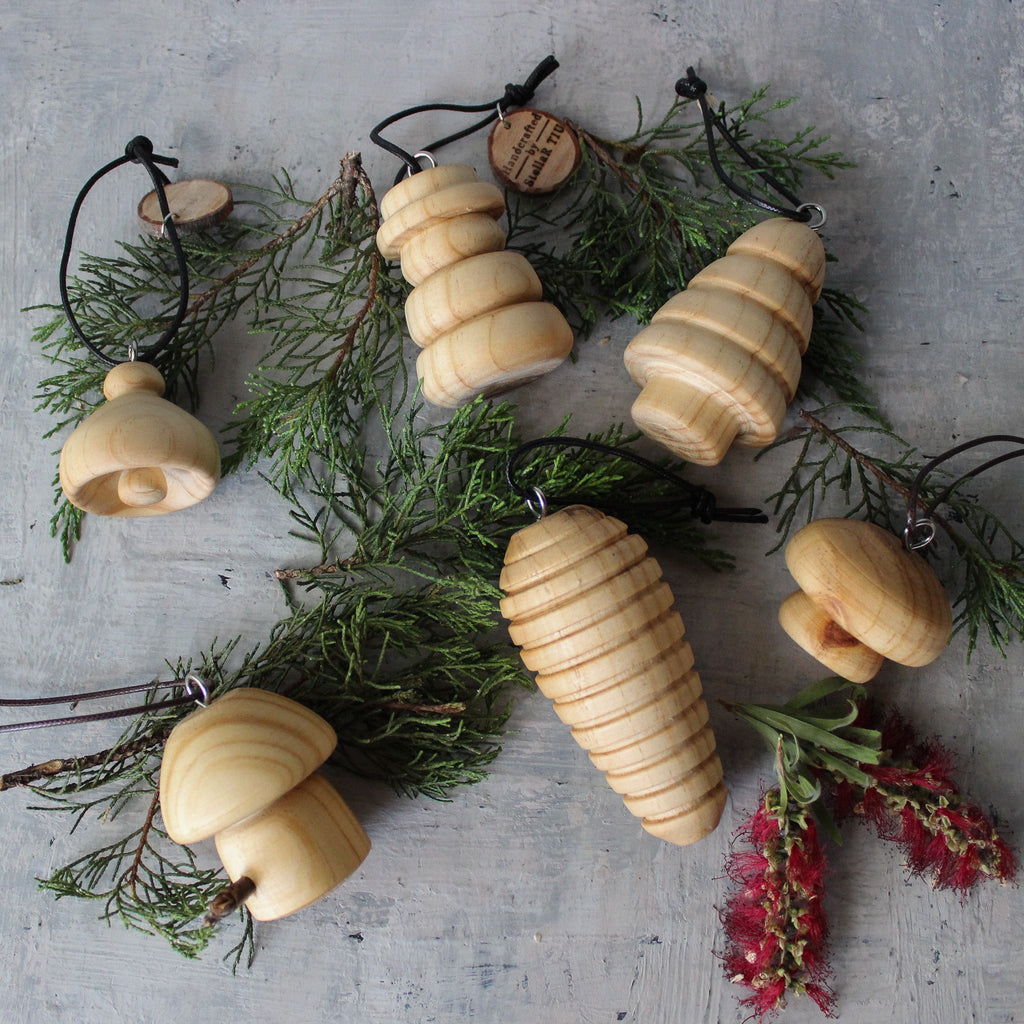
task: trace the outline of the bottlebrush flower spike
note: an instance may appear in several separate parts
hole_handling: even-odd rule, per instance
[[[779,789],[768,791],[758,809],[738,833],[754,850],[733,852],[726,869],[735,886],[721,915],[728,944],[722,959],[730,980],[751,990],[751,995],[741,1000],[762,1021],[785,1007],[788,994],[807,994],[828,1017],[834,1017],[835,994],[826,981],[832,973],[826,958],[827,926],[823,903],[826,864],[815,825],[805,809],[792,804],[782,805]]]
[[[973,886],[988,876],[1003,881],[1014,881],[1017,867],[1014,853],[978,806],[968,803],[951,777],[952,756],[935,738],[920,742],[899,713],[891,710],[881,726],[883,753],[880,764],[862,766],[871,781],[864,789],[840,782],[837,803],[839,811],[852,810],[865,816],[881,838],[896,842],[901,846],[912,873],[932,876],[935,888],[956,890],[963,899]],[[870,701],[858,701],[864,723],[883,716]]]

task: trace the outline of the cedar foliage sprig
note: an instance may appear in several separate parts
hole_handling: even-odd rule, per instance
[[[803,423],[781,438],[769,451],[798,445],[798,453],[780,488],[766,500],[774,504],[779,540],[772,551],[783,545],[793,529],[810,520],[837,495],[845,502],[845,516],[863,518],[902,535],[914,479],[929,458],[894,432],[878,424],[846,424],[830,427],[822,417],[841,411],[827,408],[801,414]],[[938,568],[947,585],[956,614],[955,627],[967,634],[969,655],[976,648],[979,635],[984,634],[994,648],[1004,655],[1008,642],[1024,639],[1024,545],[998,516],[960,486],[947,496],[930,516],[953,549],[942,554]],[[952,476],[941,466],[924,479],[919,498],[921,509],[933,505],[949,486]],[[868,455],[860,438],[870,440],[877,450]]]
[[[686,287],[690,279],[708,263],[720,257],[739,234],[763,218],[763,212],[736,198],[714,174],[708,156],[702,116],[694,103],[678,99],[658,122],[648,123],[638,99],[636,128],[628,137],[613,142],[569,121],[581,144],[581,163],[569,187],[550,197],[510,197],[508,246],[524,252],[533,262],[552,297],[567,313],[576,328],[587,334],[602,317],[628,316],[646,324],[665,301]],[[817,396],[820,387],[840,401],[865,409],[881,421],[873,396],[859,373],[860,355],[850,341],[850,332],[860,330],[864,307],[850,295],[828,287],[817,307],[800,393]],[[808,171],[831,178],[839,170],[854,166],[837,152],[825,149],[829,138],[806,126],[786,140],[760,134],[768,115],[792,102],[767,100],[767,86],[732,108],[721,105],[717,115],[761,165],[787,187],[799,191]],[[724,146],[718,155],[728,174],[758,190],[758,174]]]
[[[247,318],[267,346],[234,425],[234,464],[255,464],[290,503],[293,527],[317,546],[320,564],[277,574],[289,591],[290,611],[265,642],[228,668],[236,642],[207,653],[200,670],[216,694],[243,684],[288,693],[322,713],[347,740],[333,760],[365,775],[385,780],[401,792],[444,799],[452,787],[481,779],[496,753],[515,687],[526,681],[517,655],[493,637],[497,620],[497,575],[507,538],[526,518],[503,480],[503,459],[514,444],[514,408],[480,401],[459,410],[445,423],[431,426],[411,397],[400,339],[399,286],[375,250],[376,202],[357,157],[349,156],[328,192],[289,223],[277,215],[296,200],[290,185],[258,208],[273,211],[274,219],[237,233],[241,250],[192,302],[196,315],[213,308]],[[4,785],[27,785],[73,817],[71,826],[151,799],[145,824],[105,847],[79,858],[42,883],[59,894],[104,900],[105,915],[163,935],[185,955],[197,955],[213,934],[190,917],[198,904],[183,894],[190,884],[205,897],[217,876],[199,868],[190,850],[171,858],[163,850],[153,783],[163,740],[182,710],[140,717],[113,747],[96,755],[56,760],[6,775]],[[643,473],[627,461],[584,452],[522,467],[550,490],[618,494],[641,485]],[[717,569],[729,563],[727,554],[709,547],[703,531],[686,521],[661,525],[662,534]],[[140,259],[139,295],[158,271]],[[252,953],[250,921],[234,955]],[[63,380],[51,378],[45,395],[52,409]],[[616,444],[624,439],[614,427],[595,439]],[[51,340],[58,330],[52,323],[36,335]],[[64,335],[59,359],[74,342]],[[194,325],[194,337],[212,340]]]

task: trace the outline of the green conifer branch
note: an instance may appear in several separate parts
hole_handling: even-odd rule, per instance
[[[503,481],[503,460],[516,441],[512,406],[474,402],[440,425],[429,425],[420,414],[401,344],[404,285],[376,251],[377,202],[356,154],[348,155],[337,180],[314,204],[301,204],[287,175],[249,202],[245,224],[229,224],[189,243],[196,292],[168,380],[194,396],[196,370],[226,320],[247,319],[264,350],[249,383],[251,397],[237,410],[227,467],[257,467],[287,500],[294,528],[316,545],[318,564],[281,573],[291,610],[263,643],[241,656],[234,644],[209,650],[199,670],[216,694],[243,684],[293,695],[325,716],[347,740],[334,759],[354,771],[385,780],[399,791],[444,799],[452,787],[481,779],[496,753],[515,689],[527,679],[499,630],[496,581],[506,540],[527,518]],[[650,201],[616,198],[607,183],[622,176],[601,159],[599,139],[584,159],[604,189],[582,190],[567,205],[633,246],[622,225],[640,215],[676,248],[651,250],[650,261],[664,282],[676,283],[683,251],[696,262],[725,245],[750,216],[719,197],[679,198],[680,185],[693,192],[703,143],[691,138],[680,148],[674,108],[660,127],[623,145],[620,158],[643,171]],[[163,935],[189,956],[199,952],[213,932],[189,916],[224,880],[197,867],[192,852],[164,853],[155,801],[142,828],[58,871],[47,884],[60,893],[103,899],[106,914]],[[72,815],[72,828],[98,815],[113,816],[154,793],[162,739],[185,711],[175,709],[143,716],[108,750],[78,758],[54,759],[31,785],[49,804]],[[77,307],[93,329],[112,319],[111,351],[161,326],[174,295],[167,254],[157,240],[148,239],[111,259],[87,261],[73,285]],[[655,300],[646,293],[654,278],[627,275],[625,265],[603,252],[592,266],[548,262],[548,284],[567,307],[614,315]],[[520,468],[548,493],[621,494],[644,484],[650,495],[663,493],[629,462],[576,451],[536,456]],[[34,335],[48,357],[65,371],[46,380],[39,401],[66,430],[94,402],[103,371],[80,359],[60,313]],[[710,547],[706,531],[679,517],[647,524],[647,537],[667,539],[715,569],[729,565],[729,555]],[[802,137],[769,148],[779,174],[830,162],[814,155],[818,144]],[[522,230],[543,228],[545,213],[511,213]],[[664,160],[692,168],[692,182],[658,169]],[[5,785],[29,785],[33,767],[5,775]],[[160,309],[143,322],[135,312],[142,302]],[[252,950],[250,920],[236,951]],[[64,534],[69,545],[75,513],[64,511]],[[598,439],[619,444],[622,428],[611,428]],[[116,302],[103,303],[102,287],[119,292]],[[191,666],[176,664],[179,679]]]

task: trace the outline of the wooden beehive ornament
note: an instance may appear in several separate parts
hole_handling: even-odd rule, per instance
[[[717,827],[727,796],[699,678],[680,615],[672,609],[673,596],[641,537],[627,533],[624,523],[586,506],[572,506],[542,519],[514,535],[508,547],[500,584],[506,595],[500,606],[527,668],[537,673],[535,681],[577,740],[648,832],[680,846],[695,842]]]
[[[788,403],[795,394],[812,326],[812,306],[818,297],[824,280],[825,252],[818,235],[804,224],[787,218],[774,218],[749,229],[731,245],[724,256],[695,275],[685,291],[670,299],[626,348],[624,359],[628,372],[642,390],[631,410],[637,428],[685,460],[702,465],[719,464],[732,444],[764,448],[776,439]]]
[[[443,165],[409,176],[390,190],[380,202],[383,221],[377,235],[378,248],[387,259],[400,258],[403,275],[414,287],[405,304],[409,335],[423,350],[416,361],[424,398],[437,405],[454,409],[479,395],[495,395],[539,377],[558,366],[568,355],[573,343],[572,330],[555,306],[542,301],[542,283],[524,256],[504,250],[505,233],[497,223],[505,208],[501,191],[491,183],[480,182],[472,168],[462,165]]]
[[[124,362],[113,367],[106,376],[103,389],[107,401],[78,425],[62,447],[59,465],[59,479],[66,498],[79,509],[100,515],[130,517],[157,515],[183,509],[204,499],[213,491],[220,476],[220,455],[210,430],[189,414],[162,397],[165,382],[156,367],[142,362]]]
[[[217,181],[208,179],[186,179],[163,186],[171,217],[178,234],[193,234],[212,227],[226,219],[233,210],[233,196],[229,186]],[[137,211],[141,221],[153,234],[160,235],[164,232],[164,220],[156,190],[152,190],[140,200]]]
[[[336,746],[336,734],[326,721],[296,702],[269,691],[242,688],[233,690],[187,717],[173,729],[164,751],[160,779],[160,805],[167,833],[174,841],[185,844],[214,836],[218,853],[231,880],[250,879],[256,888],[245,902],[253,917],[264,922],[296,912],[330,891],[359,867],[371,847],[368,837],[336,790],[315,772]]]
[[[846,519],[821,519],[804,526],[790,541],[785,552],[786,564],[800,588],[782,603],[778,621],[793,640],[839,676],[861,684],[875,677],[886,658],[907,666],[924,666],[938,657],[947,646],[953,627],[951,605],[937,576],[920,555],[906,550],[895,535],[871,523]]]

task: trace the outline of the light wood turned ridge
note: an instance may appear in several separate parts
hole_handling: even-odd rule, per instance
[[[698,841],[717,827],[727,797],[700,681],[680,615],[672,609],[673,597],[643,539],[627,533],[624,523],[585,506],[572,506],[542,519],[514,535],[507,550],[500,585],[506,596],[501,602],[501,613],[510,621],[509,632],[542,692],[554,702],[554,709],[609,782],[649,833],[681,846]]]
[[[628,372],[642,390],[631,410],[637,428],[685,460],[702,465],[719,464],[732,444],[763,448],[775,440],[800,378],[802,354],[806,351],[812,326],[812,308],[824,282],[825,252],[818,235],[805,225],[783,217],[761,223],[741,235],[722,257],[695,275],[685,291],[671,298],[627,347],[623,358]]]
[[[368,837],[336,790],[315,771],[336,747],[336,734],[325,720],[294,701],[269,691],[240,687],[188,716],[172,730],[163,755],[160,779],[160,804],[166,831],[174,841],[185,844],[214,836],[218,853],[232,882],[248,876],[256,888],[244,902],[254,918],[266,922],[302,909],[336,886],[356,870],[371,849]]]
[[[953,626],[951,606],[939,579],[920,555],[906,550],[895,535],[871,523],[846,519],[821,519],[804,526],[789,542],[785,555],[787,566],[801,589],[789,596],[779,609],[779,621],[785,631],[805,650],[839,676],[861,684],[875,677],[886,658],[907,666],[923,666],[935,660],[947,646]]]
[[[542,283],[524,256],[504,250],[505,234],[497,222],[506,209],[501,191],[493,184],[480,182],[472,168],[462,165],[442,165],[410,176],[391,189],[380,202],[383,221],[377,235],[378,248],[387,259],[400,258],[403,275],[414,287],[405,304],[409,335],[423,349],[416,362],[424,397],[434,404],[453,409],[480,395],[493,396],[539,377],[558,366],[568,355],[573,343],[572,330],[555,306],[541,301]]]
[[[214,437],[201,422],[162,397],[165,382],[157,369],[143,362],[125,362],[110,369],[104,381],[104,394],[108,400],[78,425],[62,447],[58,474],[64,494],[74,506],[97,515],[131,517],[158,515],[183,509],[205,499],[214,489],[220,477],[220,456]]]

